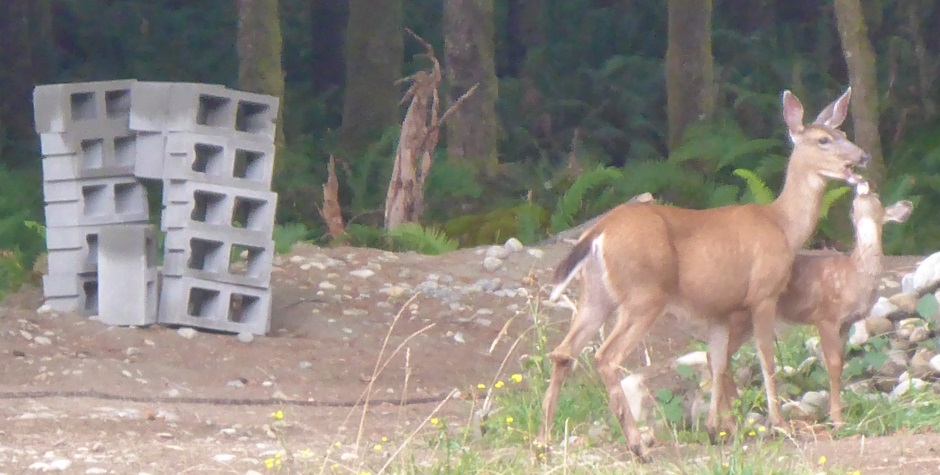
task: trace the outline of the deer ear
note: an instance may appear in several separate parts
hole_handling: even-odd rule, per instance
[[[885,214],[883,220],[884,222],[893,221],[901,223],[906,222],[913,210],[913,205],[910,201],[904,200],[896,203],[885,209]]]
[[[847,116],[849,104],[851,97],[852,88],[848,87],[846,91],[837,99],[826,107],[817,117],[814,121],[814,124],[823,125],[832,128],[839,128]]]
[[[783,94],[782,100],[783,108],[783,118],[789,130],[791,137],[795,134],[802,132],[804,127],[803,122],[804,109],[799,99],[791,91],[787,90]]]

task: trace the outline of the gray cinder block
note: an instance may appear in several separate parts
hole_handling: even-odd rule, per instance
[[[233,227],[232,232],[238,232],[242,229],[254,232],[273,233],[277,199],[277,192],[241,189],[211,184],[177,180],[165,180],[163,192],[164,208],[161,221],[161,228],[166,231],[188,227],[201,230],[226,230]]]
[[[270,190],[274,166],[275,150],[273,142],[251,141],[235,136],[196,134],[188,133],[170,133],[167,138],[166,152],[165,179],[187,180],[233,187],[265,191]]]
[[[202,232],[189,229],[177,229],[166,234],[163,270],[163,276],[189,277],[257,288],[265,288],[269,286],[274,253],[274,244],[268,233],[258,233]]]
[[[193,83],[166,83],[136,82],[132,96],[130,126],[132,130],[154,132],[194,132],[208,134],[234,134],[253,140],[274,142],[278,102],[276,97],[233,90],[217,85]]]
[[[102,227],[99,235],[98,268],[98,283],[100,291],[98,306],[99,317],[102,322],[112,325],[147,325],[155,323],[157,318],[157,291],[156,250],[153,227],[149,225],[115,225]]]
[[[53,227],[98,225],[148,221],[149,215],[146,188],[134,178],[103,178],[95,179],[43,183],[44,190],[46,226]]]
[[[77,140],[75,145],[58,142],[64,141],[63,134],[42,134],[45,145],[47,136],[53,136],[61,138],[53,148],[43,146],[44,181],[84,179],[89,178],[130,177],[134,175],[138,152],[137,135],[124,133],[124,135],[100,137],[81,140]]]
[[[182,325],[235,333],[246,332],[264,336],[270,328],[271,304],[271,293],[269,289],[257,289],[186,277],[178,277],[164,276],[160,296],[159,315],[158,322],[165,325]]]
[[[134,80],[104,81],[43,85],[36,87],[33,92],[33,99],[35,130],[39,133],[63,133],[67,132],[80,134],[102,129],[107,124],[122,124],[125,129],[129,126],[132,87]]]
[[[137,134],[136,147],[136,159],[133,173],[136,177],[144,179],[163,179],[165,174],[166,146],[166,134],[161,132],[140,132]]]
[[[86,273],[82,274],[51,274],[43,276],[43,291],[46,302],[53,310],[64,312],[75,312],[85,316],[96,315],[98,310],[98,290],[97,275],[93,273]]]
[[[49,269],[49,274],[72,274],[97,272],[99,234],[105,226],[93,225],[91,226],[54,227],[46,227],[46,245],[48,253]],[[146,225],[148,221],[126,223],[134,225]]]

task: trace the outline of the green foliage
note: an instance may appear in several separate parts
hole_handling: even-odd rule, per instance
[[[933,294],[927,294],[921,297],[917,303],[917,312],[923,319],[937,319],[940,312],[937,297]]]
[[[599,166],[580,175],[560,199],[550,219],[550,228],[552,232],[559,232],[573,226],[575,216],[582,210],[584,202],[589,192],[601,186],[616,180],[623,176],[619,170],[607,167]]]
[[[829,211],[836,201],[837,201],[851,191],[851,188],[846,186],[841,186],[829,189],[824,193],[821,201],[820,214],[820,218],[823,219],[827,218]]]
[[[677,397],[669,388],[660,388],[656,390],[655,396],[664,417],[670,424],[678,424],[682,422],[683,418],[683,402],[681,397]]]
[[[403,223],[393,229],[388,231],[387,235],[397,250],[413,250],[424,254],[437,255],[442,254],[456,250],[458,246],[457,242],[447,236],[444,231],[434,227],[424,227],[415,223]]]
[[[669,160],[678,163],[684,163],[688,161],[705,161],[714,172],[733,165],[740,166],[746,163],[758,163],[760,158],[769,155],[772,151],[780,146],[780,141],[775,139],[759,138],[754,139],[747,137],[739,125],[732,121],[718,121],[716,122],[699,122],[695,123],[687,129],[682,144],[669,154]]]
[[[545,224],[548,219],[548,211],[539,206],[527,203],[517,207],[516,224],[517,231],[516,236],[524,245],[531,245],[536,243],[545,236]]]
[[[750,200],[755,203],[760,204],[769,204],[774,201],[775,195],[761,178],[751,171],[744,169],[737,169],[732,173],[744,179],[747,185]]]
[[[279,254],[286,254],[290,252],[293,245],[298,242],[309,238],[310,232],[303,223],[291,223],[284,225],[276,225],[273,233],[273,237],[275,248],[275,252]]]

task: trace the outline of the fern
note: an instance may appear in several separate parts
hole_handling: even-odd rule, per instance
[[[547,214],[543,207],[527,203],[517,207],[516,225],[517,225],[517,237],[523,244],[530,245],[539,241],[544,235],[542,222],[542,217]]]
[[[744,179],[748,187],[749,192],[755,203],[762,204],[770,204],[774,199],[774,194],[763,180],[755,173],[746,169],[737,169],[732,173]]]
[[[458,248],[458,243],[454,240],[448,237],[441,229],[434,227],[423,227],[419,224],[415,223],[404,223],[387,232],[387,236],[395,245],[403,250],[411,250],[426,254],[437,255],[453,251]]]
[[[558,202],[555,213],[550,218],[550,227],[553,232],[558,232],[573,226],[574,218],[581,210],[584,199],[588,192],[606,183],[612,182],[622,177],[622,173],[614,168],[599,166],[580,175]]]
[[[820,208],[820,218],[825,219],[828,215],[828,213],[834,203],[851,190],[851,188],[846,186],[841,186],[826,191],[823,196]]]
[[[344,236],[339,241],[347,244],[351,246],[380,248],[383,247],[383,239],[385,234],[382,228],[356,223],[352,223],[347,225]]]

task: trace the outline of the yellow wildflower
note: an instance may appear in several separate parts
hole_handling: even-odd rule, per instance
[[[827,460],[827,458],[823,455],[824,456],[820,456],[819,460],[819,464],[825,464]]]
[[[501,388],[504,386],[504,382],[500,380],[501,381],[497,381],[494,386],[497,389]]]
[[[521,383],[521,382],[523,378],[521,374],[516,373],[516,374],[511,375],[510,379],[514,382],[517,383]]]
[[[280,410],[277,411],[271,414],[271,417],[275,419],[276,420],[282,420],[284,416],[283,412]]]
[[[481,383],[477,385],[478,390],[479,389],[482,390],[486,389],[486,385]]]

